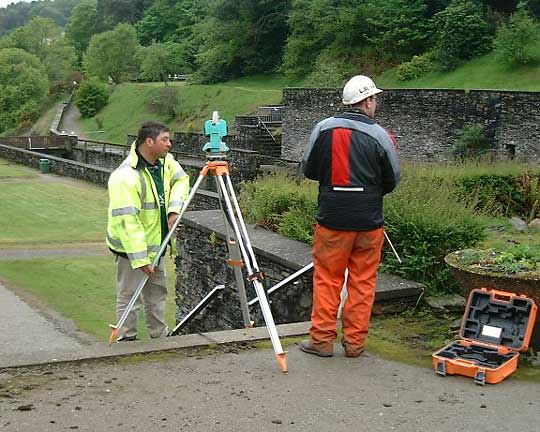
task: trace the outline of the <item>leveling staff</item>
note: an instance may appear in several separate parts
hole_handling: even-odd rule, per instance
[[[157,122],[146,122],[142,126],[128,156],[111,175],[108,184],[110,201],[108,213],[107,245],[115,255],[117,266],[117,317],[121,317],[135,290],[143,272],[149,276],[140,296],[126,319],[124,327],[120,329],[118,341],[136,340],[137,330],[138,310],[142,301],[150,337],[155,338],[167,336],[168,329],[164,319],[165,304],[167,292],[166,284],[165,259],[161,259],[157,267],[153,269],[151,265],[162,242],[173,225],[189,193],[189,178],[177,161],[168,153],[171,147],[169,130],[164,124]],[[173,240],[171,246],[173,253],[177,250]]]
[[[324,357],[333,356],[333,343],[337,336],[336,323],[345,271],[348,267],[347,298],[342,313],[343,336],[342,343],[346,357],[357,357],[363,352],[375,293],[376,275],[384,239],[383,222],[383,195],[392,191],[400,179],[394,139],[373,120],[377,106],[377,94],[381,92],[370,78],[359,75],[350,79],[343,89],[343,103],[347,108],[346,112],[324,120],[316,126],[305,149],[302,165],[305,176],[319,182],[318,210],[313,242],[313,260],[314,264],[312,325],[310,331],[310,340],[304,341],[300,347],[303,351]]]

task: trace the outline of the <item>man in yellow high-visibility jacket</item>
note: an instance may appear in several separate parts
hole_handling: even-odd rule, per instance
[[[171,146],[169,130],[164,124],[157,122],[146,122],[142,126],[128,156],[109,178],[108,187],[110,201],[108,213],[107,245],[115,255],[117,267],[117,314],[120,318],[145,272],[149,278],[140,296],[119,332],[118,341],[135,340],[137,335],[138,310],[143,303],[147,327],[151,338],[167,336],[168,329],[164,319],[165,304],[167,292],[166,284],[165,261],[164,256],[154,269],[151,265],[163,240],[174,223],[189,193],[189,178],[180,165],[169,152]],[[169,246],[176,252],[174,239]]]

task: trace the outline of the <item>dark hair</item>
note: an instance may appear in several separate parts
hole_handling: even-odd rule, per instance
[[[147,138],[151,138],[154,140],[163,132],[169,132],[169,128],[164,124],[160,122],[154,121],[149,121],[142,124],[138,132],[137,139],[137,147],[144,143]]]

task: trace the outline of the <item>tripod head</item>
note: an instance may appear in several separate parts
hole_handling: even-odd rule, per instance
[[[205,134],[210,136],[210,141],[204,145],[203,150],[206,154],[208,159],[224,159],[230,150],[226,143],[221,140],[221,138],[227,135],[227,124],[224,119],[220,119],[218,111],[213,112],[212,120],[207,120],[205,123]]]

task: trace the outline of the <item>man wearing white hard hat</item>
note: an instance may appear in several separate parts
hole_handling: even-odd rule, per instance
[[[312,323],[309,340],[303,341],[300,347],[302,351],[324,357],[332,357],[334,342],[337,336],[337,318],[345,272],[348,268],[347,299],[342,310],[343,349],[347,357],[358,357],[364,350],[375,293],[376,275],[384,239],[383,222],[383,196],[394,190],[400,177],[394,138],[374,121],[378,94],[382,92],[368,76],[358,75],[348,81],[343,90],[343,103],[346,108],[345,112],[326,119],[316,125],[305,148],[302,165],[305,176],[319,182],[319,204],[313,242],[313,258],[314,266]]]

